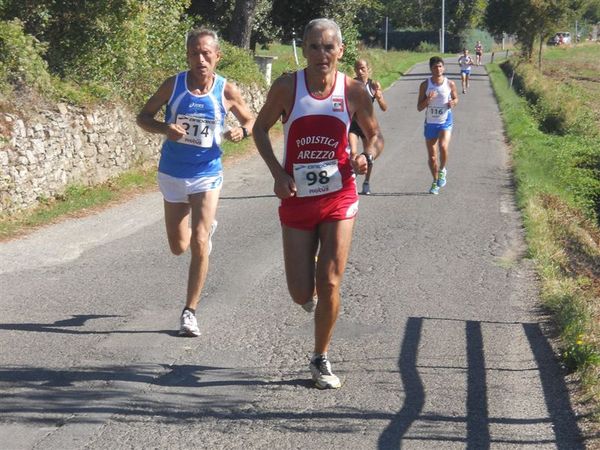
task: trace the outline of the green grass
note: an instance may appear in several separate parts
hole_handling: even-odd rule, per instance
[[[139,169],[127,172],[102,184],[94,186],[71,185],[66,188],[65,192],[53,198],[40,199],[40,206],[12,215],[5,215],[0,218],[0,240],[12,238],[21,234],[64,218],[82,215],[128,197],[135,193],[155,185],[156,172],[152,170],[145,170]]]
[[[552,312],[561,336],[561,354],[565,366],[578,374],[585,392],[586,399],[596,420],[600,420],[600,303],[597,296],[600,281],[596,277],[594,270],[600,263],[600,231],[597,225],[583,214],[585,207],[578,203],[577,186],[584,178],[573,166],[572,158],[580,153],[581,145],[588,145],[578,137],[549,135],[542,133],[526,102],[511,89],[506,78],[497,64],[487,66],[495,93],[498,100],[512,152],[514,174],[517,186],[517,201],[523,212],[530,255],[534,259],[540,279],[542,301]]]

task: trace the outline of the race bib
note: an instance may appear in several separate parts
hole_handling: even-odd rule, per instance
[[[441,124],[445,123],[448,117],[448,113],[449,109],[447,105],[441,106],[428,106],[427,113],[427,123]]]
[[[331,160],[312,163],[299,163],[293,165],[293,173],[297,189],[296,196],[303,197],[316,196],[338,191],[342,188],[342,181],[338,166],[338,160]]]
[[[182,126],[186,131],[186,135],[179,139],[177,142],[196,146],[204,148],[209,148],[213,146],[215,131],[217,125],[216,121],[210,119],[183,115],[177,115],[176,124]]]

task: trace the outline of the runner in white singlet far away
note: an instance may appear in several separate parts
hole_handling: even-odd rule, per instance
[[[340,306],[340,288],[351,244],[354,221],[359,207],[355,173],[364,174],[368,164],[383,151],[383,142],[373,110],[373,104],[362,83],[351,79],[336,69],[344,51],[340,29],[334,21],[327,19],[316,19],[308,23],[304,32],[302,50],[307,62],[306,69],[284,75],[275,81],[256,120],[253,133],[258,150],[274,178],[274,192],[281,201],[279,212],[282,229],[285,270],[288,288],[293,301],[310,313],[314,310],[315,340],[309,368],[317,389],[340,388],[342,382],[332,371],[328,352]],[[348,130],[353,116],[367,139],[363,154],[350,155],[348,143]],[[268,132],[280,118],[284,126],[284,159],[281,163],[275,155]]]
[[[441,188],[447,184],[447,171],[446,166],[448,158],[448,151],[453,123],[452,110],[458,102],[458,97],[455,83],[444,75],[445,69],[442,57],[435,56],[430,58],[429,65],[431,73],[431,77],[421,83],[419,90],[417,105],[418,111],[426,110],[424,129],[424,134],[428,155],[428,164],[433,178],[433,182],[429,190],[430,194],[438,194]]]
[[[383,96],[383,91],[380,83],[369,78],[370,72],[370,68],[367,61],[363,59],[358,59],[355,63],[354,68],[356,77],[354,79],[362,83],[373,102],[377,101],[379,108],[383,111],[387,111],[387,104]],[[350,126],[349,137],[349,142],[351,150],[351,154],[354,155],[358,153],[358,138],[362,138],[361,139],[365,148],[365,137],[355,120],[353,120]],[[362,187],[362,194],[367,195],[371,195],[370,181],[373,165],[369,163]]]
[[[459,57],[458,62],[460,69],[462,92],[464,95],[469,87],[471,69],[474,64],[473,58],[469,55],[469,51],[465,48],[463,50],[463,54]]]
[[[173,254],[180,255],[190,248],[191,252],[185,307],[180,317],[179,335],[193,337],[201,335],[195,314],[208,269],[208,256],[212,247],[211,237],[216,227],[215,215],[223,178],[220,144],[223,138],[237,142],[250,135],[254,119],[238,88],[215,72],[215,68],[221,57],[219,42],[216,32],[208,29],[194,29],[188,35],[186,44],[189,69],[165,80],[154,95],[148,100],[137,117],[138,126],[149,132],[166,136],[162,148],[158,171],[159,186],[164,198],[165,223],[169,245]],[[241,125],[224,132],[225,118],[228,111],[232,112]],[[166,105],[165,122],[155,120],[156,114]]]

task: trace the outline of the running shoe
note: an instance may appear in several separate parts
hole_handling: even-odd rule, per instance
[[[437,186],[440,187],[440,188],[445,186],[447,181],[446,180],[446,176],[447,172],[446,168],[441,169],[438,174]]]
[[[192,312],[188,310],[184,310],[181,316],[180,321],[180,325],[179,336],[194,337],[200,336],[200,331],[198,327],[196,317]]]
[[[218,222],[215,220],[212,224],[210,230],[209,229],[208,244],[208,255],[210,255],[212,251],[212,237],[217,228]]]
[[[368,182],[364,182],[362,188],[362,194],[365,195],[369,195],[371,194],[370,187]]]
[[[314,296],[310,301],[300,306],[306,311],[306,312],[311,313],[315,311],[318,301],[318,297]]]
[[[320,389],[336,389],[342,386],[338,377],[332,373],[331,365],[326,356],[326,354],[311,358],[309,366],[312,375],[312,379],[315,383],[315,386]]]
[[[438,194],[440,189],[436,181],[435,180],[432,184],[430,189],[429,192],[431,194],[437,195]]]

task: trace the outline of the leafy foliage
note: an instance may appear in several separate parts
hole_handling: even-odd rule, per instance
[[[582,0],[489,0],[485,14],[485,25],[492,35],[498,37],[505,33],[516,35],[526,59],[531,60],[533,53],[533,49],[536,38],[543,40],[548,37],[554,29],[582,6]]]
[[[421,0],[391,0],[386,3],[386,15],[389,16],[396,27],[405,28],[414,28],[422,30],[438,30],[441,26],[441,16],[442,2],[428,2]],[[476,27],[480,23],[485,6],[485,0],[445,0],[445,27],[448,32],[452,34],[458,34],[462,32],[466,29]]]
[[[42,71],[25,65],[46,64],[40,55],[44,54],[50,70],[64,78],[81,84],[97,86],[94,92],[102,94],[101,86],[113,92],[113,96],[137,107],[155,90],[160,82],[174,73],[186,69],[185,44],[186,33],[192,26],[192,20],[184,14],[190,0],[98,0],[93,2],[41,0],[35,1],[6,0],[0,12],[4,16],[23,15],[23,27],[37,38],[27,37],[23,34],[18,45],[25,54],[20,59],[23,73],[31,74],[31,87],[43,82]],[[249,54],[225,45],[226,49],[222,64],[226,75],[241,81],[252,79],[260,82],[261,77]],[[63,97],[73,98],[73,90],[63,87]],[[18,51],[10,50],[13,59],[19,55]],[[38,39],[44,41],[44,45],[34,44]],[[37,51],[38,57],[29,56]],[[18,73],[12,68],[10,73]]]
[[[46,46],[42,45],[37,39],[24,33],[22,23],[16,19],[11,21],[0,21],[0,85],[3,91],[10,90],[8,84],[15,85],[25,85],[39,90],[50,89],[51,83],[51,78],[48,72],[47,62],[42,58],[46,50]]]

